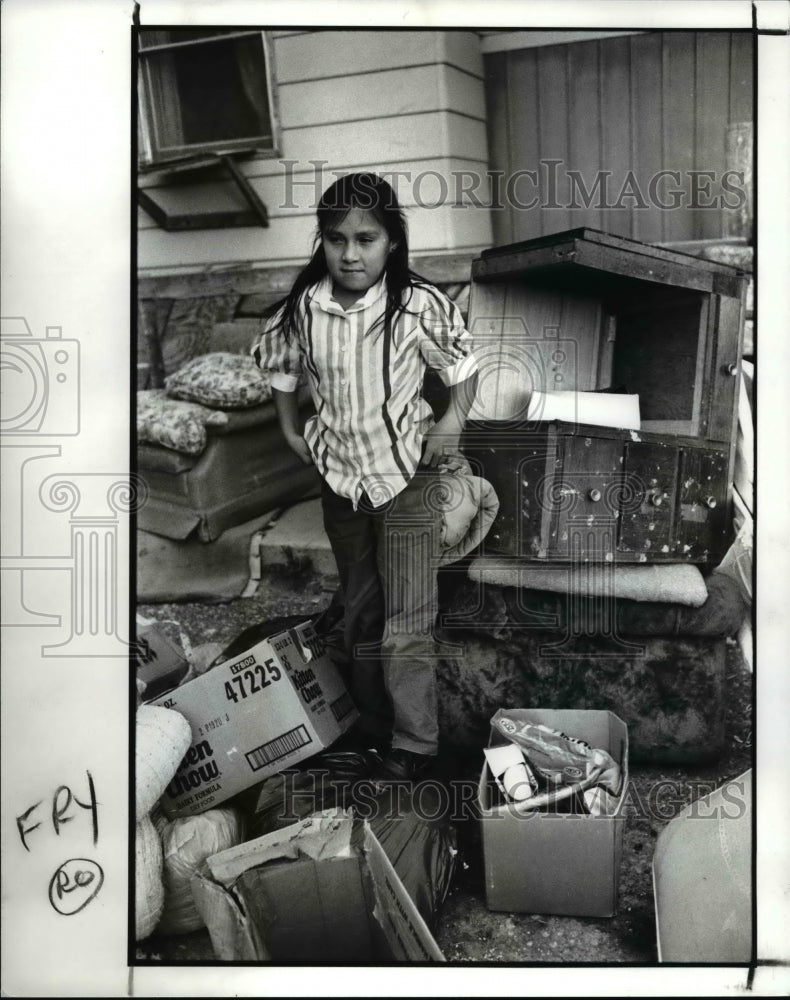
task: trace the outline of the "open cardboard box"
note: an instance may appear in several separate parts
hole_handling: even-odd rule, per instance
[[[192,743],[161,799],[164,810],[170,817],[201,813],[262,780],[322,751],[340,737],[359,716],[339,674],[308,622],[264,640],[242,654],[220,664],[152,702],[184,714],[192,729]]]
[[[178,647],[168,639],[159,622],[142,619],[138,615],[135,646],[136,656],[136,677],[143,687],[143,701],[150,701],[178,684],[188,673],[190,666],[188,659]]]
[[[608,752],[621,765],[622,789],[613,815],[597,816],[557,810],[517,812],[513,805],[501,799],[487,763],[483,766],[478,791],[478,803],[481,817],[487,906],[490,910],[584,916],[611,916],[616,912],[624,819],[620,813],[628,782],[628,738],[626,725],[615,715],[607,711],[528,709],[508,709],[508,716],[517,721],[543,724]],[[494,731],[492,745],[504,744],[504,740]]]
[[[217,959],[225,961],[265,961],[283,964],[361,964],[391,961],[429,962],[445,960],[428,928],[367,822],[361,827],[343,810],[326,810],[283,829],[211,856],[193,876],[191,884],[194,900],[207,925]]]

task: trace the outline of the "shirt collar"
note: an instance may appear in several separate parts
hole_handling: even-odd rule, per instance
[[[312,290],[312,301],[326,312],[341,315],[346,315],[364,310],[375,304],[378,300],[386,295],[386,281],[383,275],[378,282],[369,288],[363,297],[346,311],[332,298],[332,278],[327,274]]]

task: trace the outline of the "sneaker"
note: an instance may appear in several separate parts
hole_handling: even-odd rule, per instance
[[[380,766],[375,769],[372,776],[379,781],[391,781],[395,780],[408,781],[414,781],[425,774],[436,759],[434,755],[425,755],[402,749],[397,748],[392,750],[382,758]]]

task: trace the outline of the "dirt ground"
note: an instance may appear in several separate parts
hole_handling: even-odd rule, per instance
[[[752,767],[752,678],[735,644],[728,644],[727,677],[727,733],[725,754],[713,764],[681,768],[638,765],[631,768],[634,807],[627,810],[617,912],[613,918],[595,919],[492,912],[486,908],[479,822],[471,818],[456,825],[459,851],[451,888],[434,929],[434,937],[450,963],[641,963],[657,961],[651,866],[655,842],[660,830],[684,805]],[[224,604],[165,604],[140,606],[141,614],[162,622],[176,620],[195,646],[209,641],[224,646],[249,626],[279,615],[312,614],[326,606],[330,597],[319,585],[307,582],[297,591],[284,587],[263,586],[257,596]],[[156,934],[137,945],[137,959],[181,964],[215,959],[207,931],[187,935],[168,937]],[[635,803],[648,804],[652,798],[660,808],[642,809]],[[179,634],[172,624],[162,626],[176,639]],[[477,773],[463,773],[457,777],[476,781]]]

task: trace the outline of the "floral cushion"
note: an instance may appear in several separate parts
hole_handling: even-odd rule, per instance
[[[193,403],[170,398],[164,389],[141,390],[137,395],[137,437],[140,442],[155,444],[177,451],[189,454],[200,454],[205,448],[207,440],[206,426],[220,426],[228,423],[228,414]]]
[[[257,406],[271,398],[271,388],[265,374],[260,370],[251,356],[238,355],[227,352],[214,352],[194,358],[165,380],[166,390],[171,397],[188,400],[208,406],[226,409],[236,409]]]

